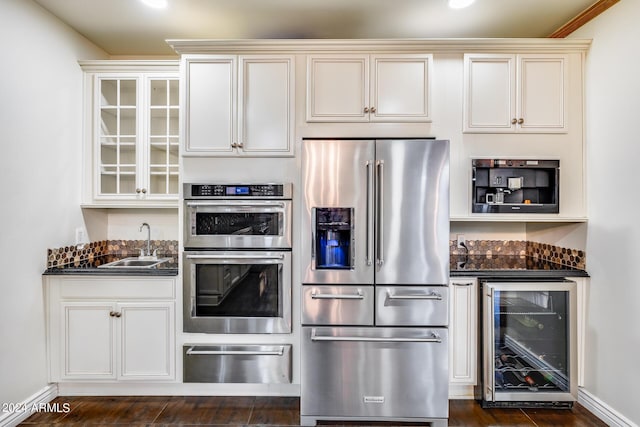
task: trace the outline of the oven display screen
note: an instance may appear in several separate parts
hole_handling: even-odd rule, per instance
[[[226,187],[226,194],[229,195],[249,195],[249,187],[247,186],[228,186],[230,187]]]

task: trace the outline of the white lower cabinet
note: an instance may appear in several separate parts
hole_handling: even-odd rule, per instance
[[[460,278],[456,277],[450,280],[450,312],[449,331],[450,335],[449,344],[449,371],[450,397],[469,397],[467,392],[457,386],[473,386],[477,385],[478,343],[477,337],[478,329],[478,283],[476,277]]]
[[[93,278],[68,276],[45,279],[47,302],[47,336],[49,355],[49,378],[51,382],[86,380],[162,380],[171,381],[175,379],[175,279],[163,277],[100,277]]]

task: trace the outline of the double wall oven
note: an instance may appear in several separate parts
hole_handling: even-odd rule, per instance
[[[183,296],[184,312],[183,327],[185,332],[215,333],[291,333],[291,231],[292,189],[291,184],[263,184],[241,185],[219,184],[191,184],[184,184],[184,209]]]

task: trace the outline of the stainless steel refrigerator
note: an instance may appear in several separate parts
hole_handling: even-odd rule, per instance
[[[317,420],[427,421],[435,425],[446,425],[448,414],[448,330],[449,226],[449,141],[436,139],[320,140],[303,140],[302,169],[303,176],[302,255],[303,269],[302,309],[301,424],[314,425]]]

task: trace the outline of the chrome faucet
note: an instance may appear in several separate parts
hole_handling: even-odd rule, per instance
[[[147,227],[147,246],[146,255],[145,255],[144,250],[145,249],[141,249],[141,256],[145,256],[151,256],[151,253],[150,249],[151,245],[150,240],[150,227],[148,223],[145,222],[140,226],[139,231],[142,231],[145,226]]]

